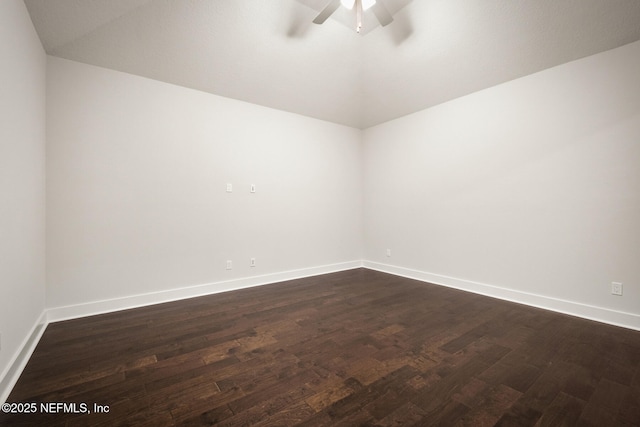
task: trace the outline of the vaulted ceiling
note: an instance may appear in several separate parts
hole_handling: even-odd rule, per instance
[[[121,71],[253,103],[360,128],[366,128],[507,81],[573,60],[640,40],[640,0],[383,0],[396,19],[389,26],[380,27],[370,11],[364,17],[364,36],[354,32],[351,12],[341,8],[321,26],[310,23],[329,0],[24,0],[46,52],[51,55]]]

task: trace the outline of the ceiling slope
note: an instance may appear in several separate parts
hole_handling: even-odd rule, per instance
[[[349,11],[341,10],[321,26],[310,24],[327,1],[321,0],[24,0],[46,52],[51,55],[121,71],[286,111],[359,128],[366,128],[510,80],[570,61],[640,40],[640,2],[636,0],[469,0],[385,0],[395,19],[388,27],[380,27],[370,14],[365,16],[365,36],[360,36],[349,26]]]

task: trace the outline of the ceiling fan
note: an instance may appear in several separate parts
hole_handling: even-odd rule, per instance
[[[356,15],[356,30],[359,34],[362,28],[363,16],[364,11],[371,9],[382,26],[390,24],[393,20],[392,16],[383,4],[381,0],[330,0],[327,5],[313,21],[316,24],[323,24],[338,8],[341,4],[348,9],[355,9]]]

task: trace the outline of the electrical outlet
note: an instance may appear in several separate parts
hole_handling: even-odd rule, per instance
[[[623,292],[623,287],[622,283],[616,282],[612,282],[611,285],[611,294],[615,295],[622,296]]]
[[[226,192],[232,193],[231,192],[233,191],[233,187],[231,183],[227,183],[226,186]]]
[[[250,267],[255,267],[256,265],[256,260],[255,258],[251,258],[250,261]]]
[[[386,255],[387,257],[391,257],[391,249],[386,249]]]
[[[226,263],[226,268],[227,270],[231,270],[232,268],[232,262],[231,260],[227,260]]]

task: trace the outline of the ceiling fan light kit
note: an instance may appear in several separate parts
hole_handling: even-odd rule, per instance
[[[355,28],[357,33],[361,32],[363,24],[363,17],[364,11],[371,9],[382,26],[386,26],[392,22],[393,18],[386,8],[382,3],[382,0],[330,0],[329,2],[316,18],[312,22],[316,24],[322,24],[337,10],[340,4],[347,9],[351,10],[355,9],[355,15],[356,23]]]
[[[376,0],[361,0],[362,8],[365,11],[372,7],[376,2]],[[352,10],[356,2],[356,0],[341,0],[341,4],[346,8],[350,10]]]

